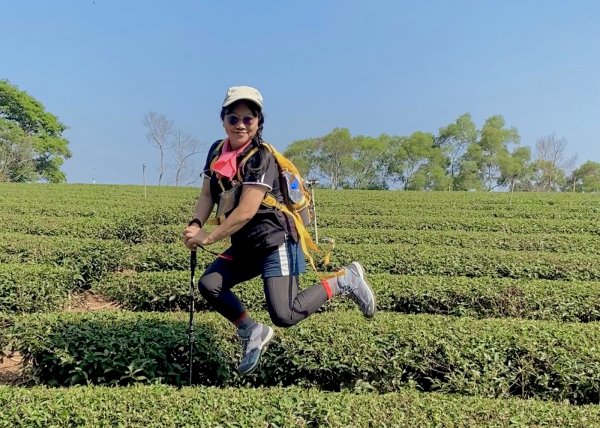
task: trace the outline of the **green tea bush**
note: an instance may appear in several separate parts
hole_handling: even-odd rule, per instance
[[[490,317],[512,317],[560,321],[581,322],[600,321],[600,282],[582,281],[519,280],[507,278],[482,278],[373,274],[367,276],[376,296],[378,310],[416,314],[425,313],[483,318]],[[94,291],[120,304],[122,308],[139,311],[158,311],[189,310],[189,271],[158,271],[154,272],[120,272],[107,275],[103,280],[92,287]],[[255,278],[236,287],[236,292],[248,310],[253,311],[266,309],[262,280]],[[332,299],[322,310],[350,309],[356,305],[348,299]],[[196,293],[195,307],[199,310],[211,310],[210,305]],[[308,273],[301,278],[301,288],[307,288],[318,281]],[[201,275],[201,271],[196,274],[196,280]]]
[[[176,388],[160,385],[143,386],[138,385],[124,388],[90,387],[68,388],[16,388],[0,387],[0,427],[102,427],[115,426],[138,427],[180,427],[184,426],[217,427],[281,427],[298,426],[321,427],[394,427],[409,426],[472,427],[543,426],[588,428],[600,425],[600,408],[596,406],[571,406],[563,404],[517,399],[499,400],[432,393],[426,394],[409,389],[390,394],[356,393],[345,392],[337,393],[297,388],[216,388],[212,387]]]
[[[9,341],[9,329],[13,326],[12,315],[5,312],[0,311],[0,362],[2,362],[4,356],[6,355],[5,350],[7,350]]]
[[[506,251],[482,248],[478,250],[461,248],[439,247],[424,245],[382,244],[372,244],[356,245],[336,243],[332,258],[333,267],[341,268],[353,260],[359,260],[370,273],[385,273],[405,275],[425,275],[449,277],[455,276],[478,277],[494,277],[520,279],[531,279],[600,281],[600,267],[596,256],[589,255],[516,251]],[[158,244],[144,244],[131,247],[124,265],[127,269],[139,271],[189,270],[189,251],[180,243],[162,245]],[[214,255],[198,250],[199,265],[201,269],[214,260]],[[213,251],[222,251],[227,247],[225,242],[209,248]]]
[[[236,371],[240,348],[232,327],[215,313],[197,313],[195,384],[243,387],[298,385],[318,395],[315,390],[370,391],[381,400],[409,386],[428,392],[439,391],[460,394],[457,400],[470,400],[468,396],[540,398],[581,404],[599,402],[598,358],[600,211],[597,195],[582,194],[338,191],[315,189],[320,235],[335,237],[336,245],[328,272],[356,259],[363,263],[378,297],[379,315],[365,322],[349,300],[334,299],[318,314],[290,330],[279,329],[256,374],[241,379]],[[60,307],[69,280],[75,289],[90,289],[137,311],[187,311],[189,286],[189,252],[181,243],[181,231],[191,216],[199,189],[148,186],[147,193],[139,186],[0,184],[0,312],[0,352],[21,351],[36,381],[50,385],[161,383],[183,385],[187,376],[187,316],[183,314],[110,313],[96,314],[17,314],[48,311]],[[362,425],[410,425],[467,426],[502,421],[502,425],[600,426],[596,416],[545,418],[514,403],[515,413],[505,413],[500,407],[479,407],[480,397],[468,402],[479,411],[464,410],[467,420],[458,418],[459,408],[446,401],[427,407],[419,397],[411,397],[411,418],[405,421],[401,412],[362,420],[368,410],[362,410],[348,419],[336,419],[339,411],[308,404],[308,412],[285,410],[284,416],[267,412],[278,409],[275,398],[260,409],[273,417],[271,425]],[[257,279],[235,289],[256,318],[266,319],[261,281]],[[73,414],[61,407],[51,415],[23,405],[20,415],[42,415],[32,424],[65,426],[65,414],[80,422],[99,414]],[[138,414],[125,413],[108,421],[106,425],[152,424]],[[199,251],[199,277],[214,255]],[[148,410],[159,422],[166,405]],[[298,410],[310,398],[289,398]],[[311,272],[302,279],[305,287],[317,281]],[[380,401],[385,411],[396,409],[394,402]],[[197,295],[196,308],[209,309],[204,300]],[[367,403],[361,409],[377,409],[379,401]],[[208,426],[221,424],[205,412]],[[166,420],[182,421],[170,409]],[[228,244],[223,243],[209,249],[221,252]],[[559,415],[544,407],[544,415]]]
[[[173,271],[139,272],[132,271],[113,273],[108,275],[100,282],[93,286],[94,292],[116,302],[124,309],[140,311],[160,311],[189,310],[190,273],[186,271]],[[195,308],[200,311],[209,309],[206,302],[197,291],[197,281],[195,281]]]
[[[9,232],[39,236],[60,236],[76,238],[94,238],[98,239],[107,238],[114,234],[114,221],[109,219],[101,218],[69,217],[58,217],[27,214],[15,214],[0,216],[0,227],[3,232]]]
[[[115,240],[102,240],[62,237],[54,237],[13,234],[9,233],[0,235],[0,263],[24,263],[49,264],[64,267],[79,272],[82,288],[88,288],[92,282],[97,281],[106,274],[120,269],[127,253],[128,246],[122,242]]]
[[[80,282],[81,278],[77,272],[70,269],[48,265],[13,264],[0,265],[0,312],[13,313],[20,313],[43,312],[60,310],[68,300],[69,296],[77,287]]]
[[[509,233],[499,232],[472,232],[448,230],[401,230],[389,228],[373,229],[365,233],[355,228],[337,228],[331,227],[323,230],[327,237],[334,238],[337,244],[380,244],[425,245],[435,247],[463,248],[477,251],[483,248],[490,249],[514,251],[534,251],[556,253],[575,253],[587,255],[600,255],[600,239],[596,236],[588,234]]]
[[[164,244],[177,243],[182,243],[182,233],[188,221],[187,219],[185,222],[167,225],[152,225],[144,226],[144,243],[160,243]]]
[[[600,281],[600,266],[596,256],[588,255],[533,252],[503,251],[483,248],[478,250],[446,247],[442,248],[423,245],[352,245],[340,244],[335,247],[333,260],[341,266],[351,260],[359,260],[369,272],[409,275],[428,275],[448,277],[456,276],[477,277],[502,277],[518,279],[534,279]]]
[[[111,274],[92,287],[93,291],[117,303],[124,309],[139,311],[167,311],[182,310],[187,311],[189,307],[190,275],[189,271],[159,271],[155,272],[120,272]],[[257,278],[236,287],[236,293],[244,302],[250,310],[265,308],[261,278]],[[211,309],[210,305],[201,297],[197,290],[197,283],[202,271],[196,273],[194,288],[195,292],[195,309],[201,311]]]
[[[142,215],[131,212],[112,213],[112,218],[53,216],[48,216],[25,214],[9,214],[0,218],[0,227],[4,232],[21,233],[38,236],[60,236],[76,238],[117,239],[129,243],[142,243],[152,238],[148,237],[155,233],[156,228],[166,226],[177,226],[176,238],[180,238],[181,232],[187,223],[187,216],[181,215],[175,225],[162,223],[170,218],[165,219],[160,212],[156,212],[153,218],[150,213]],[[151,239],[157,241],[157,236]]]
[[[490,317],[517,317],[521,318],[573,322],[587,322],[600,321],[600,283],[588,281],[556,281],[482,277],[478,278],[430,276],[412,276],[380,274],[368,276],[378,300],[378,308],[382,310],[409,313],[425,313],[483,318]]]
[[[90,313],[59,313],[16,318],[12,330],[16,333],[9,337],[11,350],[19,350],[27,361],[32,363],[30,375],[43,383],[54,386],[65,386],[90,383],[94,384],[125,385],[135,382],[149,382],[158,380],[170,384],[181,385],[186,381],[188,356],[187,329],[183,322],[183,314],[172,316],[156,314],[140,314],[101,311]],[[233,371],[231,357],[224,359],[221,350],[216,347],[217,340],[222,346],[219,336],[223,331],[223,326],[215,325],[213,318],[197,325],[195,336],[195,350],[194,354],[195,382],[207,385],[225,383]]]
[[[523,219],[496,219],[491,215],[478,218],[470,216],[466,211],[455,217],[449,217],[442,212],[438,214],[420,215],[415,212],[408,212],[406,216],[391,215],[385,216],[375,215],[355,214],[360,212],[360,207],[355,210],[351,210],[332,212],[322,212],[318,218],[319,227],[325,229],[330,227],[335,228],[355,228],[365,234],[371,229],[422,230],[482,232],[525,233],[545,233],[574,234],[584,233],[596,236],[600,235],[600,226],[598,219],[568,220],[557,220],[539,219],[535,220]]]
[[[123,267],[128,270],[143,271],[189,270],[190,251],[180,242],[168,244],[144,244],[132,246],[129,248],[127,256],[123,261]],[[201,271],[207,266],[215,260],[215,255],[199,249],[197,251],[198,269]],[[207,248],[216,253],[226,250],[228,242],[220,242]]]
[[[372,320],[366,322],[357,311],[347,312],[338,311],[313,316],[291,329],[277,329],[277,336],[263,357],[260,369],[250,376],[241,377],[235,372],[239,351],[233,326],[216,314],[198,313],[196,319],[197,342],[194,357],[195,382],[208,385],[301,386],[332,390],[366,388],[383,393],[397,391],[408,384],[423,390],[503,398],[514,396],[571,402],[577,404],[598,403],[600,395],[600,327],[596,324],[574,324],[506,319],[476,320],[463,317],[417,316],[380,313]],[[22,316],[16,320],[9,337],[14,348],[22,353],[38,380],[51,385],[96,384],[127,384],[134,381],[182,384],[187,368],[187,327],[185,314],[108,313]]]

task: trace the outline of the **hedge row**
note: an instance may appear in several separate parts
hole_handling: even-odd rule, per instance
[[[340,212],[318,214],[318,226],[322,228],[334,227],[339,228],[354,228],[362,230],[366,234],[371,229],[422,230],[451,230],[473,232],[536,233],[542,233],[577,234],[582,233],[600,235],[600,222],[598,216],[584,220],[498,219],[491,217],[473,218],[463,213],[454,217],[450,217],[441,213],[424,216],[416,216],[412,212],[403,217],[396,215],[387,216],[356,214],[357,211],[344,210]]]
[[[140,386],[124,388],[91,387],[62,389],[0,387],[0,427],[111,427],[115,426],[138,427],[179,427],[183,426],[230,427],[262,426],[275,427],[301,426],[316,427],[377,427],[428,426],[461,427],[552,426],[589,428],[600,424],[600,409],[596,406],[574,406],[530,400],[511,399],[507,400],[489,399],[440,394],[426,394],[407,389],[400,392],[381,395],[369,393],[337,393],[295,388],[225,388],[203,387],[179,389],[162,385]]]
[[[77,272],[70,269],[48,265],[16,264],[1,264],[0,269],[0,312],[13,313],[23,313],[56,311],[63,307],[68,300],[71,293],[75,291],[83,281]]]
[[[515,317],[529,319],[570,322],[589,322],[600,321],[600,282],[584,281],[567,281],[496,278],[485,277],[481,278],[422,276],[411,276],[380,274],[369,277],[378,298],[378,306],[385,310],[407,313],[425,313],[483,318],[490,317]]]
[[[402,228],[397,224],[393,227],[380,227],[361,230],[354,227],[339,227],[335,222],[327,226],[319,223],[319,232],[321,237],[325,236],[333,238],[339,243],[354,244],[378,243],[383,244],[419,244],[465,248],[489,248],[518,251],[571,252],[600,255],[600,241],[596,234],[587,232],[549,233],[547,231],[523,233],[519,231],[476,231],[454,230],[452,225],[448,230],[437,227],[428,227],[424,230]],[[5,225],[2,230],[14,234],[26,234],[43,237],[50,236],[106,240],[111,239],[120,240],[129,243],[171,243],[180,242],[182,231],[187,221],[184,216],[176,224],[149,223],[148,218],[142,221],[131,215],[114,220],[90,218],[40,218],[33,220],[27,217],[19,217],[9,225]]]
[[[0,263],[18,263],[48,264],[67,268],[77,272],[81,278],[83,288],[87,288],[91,283],[100,279],[107,273],[118,270],[126,256],[129,247],[124,242],[113,240],[102,240],[61,237],[42,237],[29,235],[11,234],[2,234],[0,241]]]
[[[361,201],[366,204],[370,204],[378,200],[387,199],[392,203],[404,205],[420,205],[429,203],[433,200],[439,201],[441,205],[449,207],[483,207],[491,205],[496,206],[556,207],[556,205],[585,206],[590,209],[589,203],[599,199],[597,194],[542,192],[544,193],[528,192],[516,192],[512,195],[505,192],[448,192],[444,191],[428,192],[398,191],[350,190],[345,192],[345,197],[336,198],[332,196],[341,193],[335,190],[317,189],[317,197],[322,194],[330,197],[318,199],[324,204],[338,202],[343,203],[354,203]],[[565,204],[568,200],[569,204]]]
[[[576,234],[582,233],[600,235],[600,215],[588,216],[578,220],[572,218],[556,220],[543,217],[534,219],[508,218],[495,218],[493,213],[477,216],[467,211],[458,211],[453,215],[436,210],[431,213],[421,213],[413,211],[398,212],[387,215],[373,215],[361,214],[360,207],[340,211],[321,211],[318,215],[318,226],[324,228],[389,229],[404,230],[424,230],[482,232]],[[127,240],[130,229],[136,231],[152,225],[171,225],[180,226],[185,225],[193,210],[180,210],[170,211],[165,208],[139,212],[134,207],[129,210],[113,218],[103,217],[79,217],[75,216],[63,217],[15,214],[2,215],[0,219],[0,227],[3,231],[55,236],[95,237],[100,239],[119,238],[124,235]],[[86,234],[85,225],[89,227]]]
[[[485,209],[489,207],[518,207],[534,209],[550,209],[565,206],[572,208],[580,207],[591,212],[599,213],[598,208],[590,205],[599,199],[597,194],[541,192],[516,192],[512,194],[505,192],[447,192],[443,191],[433,192],[399,192],[382,190],[384,191],[347,191],[345,197],[339,199],[341,204],[348,203],[352,204],[360,201],[369,206],[377,201],[388,199],[392,205],[404,206],[439,205],[450,208],[462,208]],[[337,201],[331,195],[339,194],[339,191],[324,190],[325,194],[329,197],[319,199],[324,204],[331,204]]]
[[[515,317],[531,319],[584,322],[600,321],[600,282],[532,280],[515,280],[504,278],[479,278],[372,274],[368,279],[377,297],[378,310],[406,313],[426,313],[483,318],[490,317]],[[164,271],[159,272],[131,272],[110,274],[92,287],[95,292],[119,303],[122,308],[139,311],[158,311],[189,310],[189,271]],[[262,280],[257,278],[236,287],[236,292],[250,311],[265,309]],[[354,303],[346,299],[333,299],[323,309],[354,308]],[[194,306],[199,310],[210,310],[208,303],[197,294]],[[318,281],[312,273],[302,277],[301,285],[305,288]]]
[[[341,195],[351,197],[353,193],[345,192],[340,195],[328,194],[324,202],[316,198],[317,213],[332,214],[339,212],[343,213],[354,212],[364,215],[391,216],[396,216],[400,218],[414,215],[418,217],[445,216],[450,219],[464,215],[471,218],[494,218],[499,220],[512,219],[551,220],[587,220],[598,218],[600,212],[593,206],[580,206],[562,205],[559,209],[555,206],[542,206],[510,205],[497,200],[495,204],[488,204],[484,205],[475,203],[455,205],[449,205],[442,200],[432,196],[417,203],[407,204],[400,198],[395,199],[393,194],[386,199],[381,194],[379,200],[365,201],[348,199],[342,200]]]
[[[36,202],[49,200],[64,203],[78,201],[87,202],[91,204],[109,202],[126,202],[158,200],[167,201],[193,197],[198,195],[198,189],[190,187],[156,186],[146,186],[146,197],[144,197],[144,187],[137,185],[96,185],[76,184],[0,183],[0,202],[16,200],[26,203],[28,200],[34,207]]]
[[[49,264],[68,268],[78,272],[83,282],[82,288],[88,288],[91,284],[100,280],[108,273],[118,271],[136,269],[143,271],[153,271],[177,269],[189,269],[189,252],[181,242],[169,244],[155,244],[129,245],[119,240],[102,240],[66,237],[57,237],[24,235],[13,233],[0,234],[0,263],[20,263]],[[198,265],[200,270],[214,260],[214,255],[200,250],[198,254]],[[223,251],[228,243],[223,242],[211,247],[211,251]]]
[[[32,201],[16,200],[10,200],[0,207],[1,216],[10,215],[26,216],[32,218],[36,216],[65,218],[70,217],[100,218],[113,219],[138,213],[146,214],[146,220],[156,219],[163,223],[171,221],[179,221],[181,217],[187,218],[193,211],[195,201],[191,198],[177,196],[169,198],[138,200],[127,198],[121,200],[113,199],[102,201],[97,200],[92,197],[87,199],[75,198],[68,200],[60,200],[60,194],[48,195],[44,200],[36,199]]]
[[[353,260],[359,260],[370,273],[385,273],[411,275],[486,277],[505,277],[509,278],[600,281],[600,267],[595,256],[588,255],[516,251],[507,251],[488,249],[453,248],[422,245],[398,244],[366,244],[362,245],[336,244],[332,259],[332,267],[339,268]],[[5,234],[0,242],[0,263],[49,263],[78,270],[86,285],[103,277],[106,273],[123,269],[140,271],[187,270],[189,266],[189,251],[180,243],[127,245],[119,240],[103,240],[22,236],[18,234]],[[203,251],[198,251],[200,269],[215,259],[213,255]],[[214,252],[226,249],[226,242],[210,247]]]
[[[356,312],[337,311],[313,316],[291,329],[277,329],[277,335],[265,354],[260,367],[253,375],[242,377],[235,371],[240,350],[233,327],[217,314],[199,313],[196,318],[196,343],[194,355],[194,381],[198,384],[228,386],[303,386],[335,391],[342,389],[368,388],[381,393],[398,391],[408,384],[421,390],[504,398],[512,396],[568,401],[577,404],[600,403],[600,325],[513,320],[475,320],[463,317],[417,316],[382,313],[368,322]],[[68,385],[92,383],[125,385],[130,383],[160,381],[171,384],[184,384],[187,372],[187,319],[185,314],[103,312],[16,316],[9,339],[31,365],[39,381],[52,385]],[[265,314],[255,314],[260,320]]]
[[[460,316],[487,317],[518,317],[532,319],[591,322],[600,320],[600,282],[533,280],[516,280],[505,278],[481,278],[372,274],[368,278],[377,296],[379,310],[407,313],[428,313]],[[83,282],[78,272],[67,268],[48,265],[16,264],[0,265],[0,312],[17,313],[43,312],[57,310],[64,306],[72,292],[80,289]],[[91,288],[97,293],[119,303],[123,308],[140,311],[162,311],[187,310],[189,302],[189,271],[169,271],[143,272],[128,271],[108,273],[98,282],[91,283]],[[257,278],[237,287],[236,291],[250,310],[264,310],[264,299],[261,280]],[[354,304],[344,299],[334,299],[324,309],[351,308]],[[318,281],[314,273],[309,272],[301,278],[303,287],[307,287]],[[197,294],[195,304],[198,310],[210,310],[209,304]],[[196,273],[196,280],[200,276],[201,270]]]
[[[498,232],[474,232],[438,230],[433,231],[427,230],[371,229],[365,232],[352,228],[341,228],[329,227],[319,231],[321,236],[326,236],[335,239],[335,242],[343,244],[401,244],[441,246],[455,248],[465,248],[478,250],[482,248],[515,251],[536,251],[562,253],[574,253],[596,255],[600,255],[600,239],[596,236],[589,234],[510,233]]]
[[[118,239],[128,243],[139,243],[150,240],[155,241],[162,236],[168,235],[156,231],[157,228],[165,229],[165,224],[170,235],[172,230],[174,236],[167,236],[172,243],[174,237],[180,237],[189,216],[181,216],[175,227],[156,217],[149,217],[145,215],[129,214],[115,219],[74,217],[50,217],[14,215],[0,219],[0,229],[6,232],[18,233],[39,236],[54,236],[91,239]]]
[[[432,198],[449,207],[485,207],[490,205],[536,207],[554,207],[568,202],[571,207],[581,206],[592,209],[589,204],[598,200],[598,194],[568,193],[554,193],[516,192],[512,195],[504,192],[410,192],[396,191],[350,190],[343,191],[324,189],[315,189],[316,200],[323,204],[350,204],[362,201],[369,203],[379,200],[387,200],[400,206],[430,204]],[[147,197],[144,197],[144,187],[135,185],[96,185],[74,184],[0,183],[0,201],[17,201],[25,204],[29,201],[32,206],[39,200],[59,200],[63,202],[79,200],[91,203],[95,201],[106,202],[110,201],[127,202],[162,200],[179,200],[198,196],[199,187],[146,186]]]
[[[600,265],[596,256],[590,255],[507,251],[482,248],[478,250],[447,247],[443,248],[424,245],[335,245],[334,260],[343,263],[352,260],[359,260],[370,272],[412,275],[457,276],[478,277],[504,277],[518,279],[534,279],[600,281]]]
[[[372,244],[358,245],[336,244],[332,257],[332,266],[339,269],[353,260],[359,260],[369,273],[386,273],[406,275],[457,276],[478,277],[504,277],[518,279],[534,279],[600,281],[600,265],[597,257],[590,255],[583,255],[552,253],[507,251],[487,249],[443,248],[424,245],[381,245]],[[144,244],[131,247],[128,258],[122,267],[138,271],[185,270],[189,268],[189,252],[181,243],[165,245]],[[198,254],[203,266],[215,257],[201,250]],[[216,246],[213,250],[219,250],[225,247]]]
[[[452,218],[466,214],[470,217],[479,218],[487,217],[501,219],[586,220],[598,218],[600,212],[595,205],[596,198],[589,198],[578,202],[574,197],[563,201],[568,203],[549,205],[531,205],[524,199],[514,204],[509,205],[499,197],[488,203],[481,203],[482,195],[470,201],[449,204],[440,194],[423,196],[418,200],[410,200],[401,192],[380,193],[366,201],[356,197],[355,192],[322,190],[316,193],[316,201],[318,213],[331,214],[338,212],[353,212],[369,215],[405,217],[410,215],[430,217],[432,213]],[[40,198],[5,198],[0,209],[0,214],[31,216],[32,211],[41,216],[104,218],[114,218],[135,213],[148,213],[147,221],[157,216],[162,221],[169,219],[180,222],[182,217],[187,218],[193,210],[198,191],[192,196],[174,192],[171,196],[163,195],[159,198],[119,197],[103,201],[96,200],[92,193],[86,198],[67,198],[57,192]]]

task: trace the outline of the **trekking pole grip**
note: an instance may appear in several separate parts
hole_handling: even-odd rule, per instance
[[[192,249],[190,255],[190,270],[192,277],[192,281],[193,279],[194,271],[195,271],[197,263],[197,253],[196,249]]]

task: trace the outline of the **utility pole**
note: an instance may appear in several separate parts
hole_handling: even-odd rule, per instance
[[[144,193],[144,197],[147,198],[146,181],[145,174],[146,164],[142,164],[143,173],[143,177]]]
[[[315,242],[318,246],[319,241],[318,237],[317,216],[316,205],[315,207],[314,186],[320,183],[318,179],[312,179],[307,181],[306,182],[309,187],[310,187],[311,191],[311,199],[313,207],[313,211],[315,236]]]

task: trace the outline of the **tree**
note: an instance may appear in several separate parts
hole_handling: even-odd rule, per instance
[[[350,165],[349,180],[350,187],[360,189],[383,189],[387,188],[384,174],[382,174],[384,165],[388,139],[387,135],[383,135],[377,138],[362,136],[353,137],[352,141],[353,151]]]
[[[299,140],[292,143],[288,147],[284,152],[284,155],[293,162],[301,174],[306,179],[310,179],[314,175],[318,173],[317,169],[318,145],[318,140],[313,138],[311,139]]]
[[[66,130],[66,126],[60,122],[56,116],[46,111],[42,104],[24,91],[20,89],[3,79],[0,83],[0,131],[2,135],[2,145],[0,162],[4,177],[12,181],[27,181],[44,180],[50,182],[62,182],[67,181],[65,175],[61,170],[62,163],[72,155],[68,147],[69,141],[61,135]],[[15,171],[5,173],[11,168],[17,168]]]
[[[34,181],[37,176],[34,160],[35,154],[31,138],[27,136],[22,129],[12,122],[0,120],[0,182],[25,182]]]
[[[449,161],[449,173],[452,180],[456,179],[460,171],[460,158],[464,153],[467,147],[477,141],[478,132],[469,112],[464,114],[458,117],[455,122],[443,128],[440,128],[438,137],[436,139],[436,144],[447,154]]]
[[[455,188],[458,190],[475,190],[479,191],[484,190],[484,185],[481,177],[477,159],[480,158],[481,147],[477,144],[472,144],[467,149],[467,151],[460,161],[460,166],[459,173],[455,180]]]
[[[512,201],[512,193],[518,183],[525,185],[531,171],[530,158],[531,160],[531,151],[529,147],[518,147],[510,154],[506,154],[500,160],[502,175],[499,182],[508,183],[511,194],[511,203]]]
[[[502,173],[503,160],[509,157],[507,143],[513,143],[518,144],[520,139],[516,128],[505,129],[505,122],[502,116],[496,115],[487,119],[481,131],[481,137],[479,143],[482,149],[482,156],[480,164],[480,170],[488,191],[505,184],[506,175]]]
[[[453,181],[447,170],[448,159],[439,147],[432,147],[427,163],[421,165],[413,177],[409,190],[425,190],[446,191],[452,187]]]
[[[153,112],[149,112],[144,115],[143,125],[147,128],[147,139],[152,146],[158,148],[160,153],[159,174],[158,184],[160,187],[166,167],[165,164],[165,155],[169,147],[169,141],[174,132],[173,127],[173,122],[164,115]]]
[[[505,185],[509,175],[503,173],[502,169],[511,155],[507,145],[511,143],[518,144],[520,139],[517,128],[506,128],[504,118],[499,115],[488,117],[481,130],[479,141],[470,144],[461,158],[461,169],[457,178],[457,187],[464,190],[473,189],[484,189],[490,191],[499,186]]]
[[[581,192],[600,192],[600,163],[592,161],[588,161],[573,171],[572,175],[569,181],[574,184],[574,190]]]
[[[387,136],[383,135],[378,138],[361,136],[351,137],[349,130],[336,128],[330,133],[323,137],[296,141],[289,145],[284,153],[297,167],[303,176],[307,179],[317,176],[328,180],[331,188],[349,187],[354,188],[385,189],[386,185],[383,166],[385,159]]]
[[[533,185],[536,190],[543,191],[558,191],[565,184],[566,170],[572,169],[576,160],[576,155],[569,158],[565,155],[565,150],[568,143],[564,137],[558,138],[553,134],[544,137],[538,138],[535,144],[535,156],[533,178]]]
[[[349,173],[353,150],[352,138],[348,129],[342,128],[336,128],[331,132],[317,141],[318,155],[315,159],[320,175],[329,181],[332,189],[340,188],[347,181]]]
[[[390,157],[388,167],[388,173],[400,181],[404,189],[415,188],[412,182],[417,171],[427,164],[434,155],[435,150],[440,150],[434,146],[434,136],[429,133],[418,131],[407,138],[398,139],[398,143],[392,144],[390,148]]]
[[[175,162],[175,185],[180,186],[184,180],[186,185],[192,184],[198,181],[200,177],[200,175],[195,168],[189,166],[189,160],[201,151],[203,144],[192,135],[186,134],[178,130],[173,133],[173,139],[171,147],[172,151],[172,156]]]

